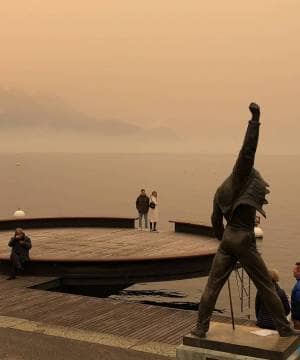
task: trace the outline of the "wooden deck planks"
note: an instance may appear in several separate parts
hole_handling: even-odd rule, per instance
[[[141,258],[186,256],[200,254],[215,253],[218,245],[217,240],[197,235],[184,234],[171,232],[161,232],[157,233],[141,232],[134,229],[125,229],[85,228],[73,229],[68,228],[66,229],[35,229],[29,230],[28,235],[32,238],[33,247],[30,253],[32,260],[54,259],[52,260],[67,259],[79,260],[78,259],[94,260],[116,258]],[[12,232],[6,231],[0,231],[0,258],[9,258],[10,250],[7,245]]]
[[[0,314],[3,315],[27,319],[34,321],[41,321],[48,324],[65,326],[88,330],[92,330],[121,336],[132,337],[143,340],[152,341],[163,340],[171,329],[176,332],[176,324],[180,324],[183,315],[181,311],[148,305],[137,304],[104,299],[99,299],[67,294],[61,294],[38,290],[24,289],[20,284],[13,288],[13,282],[9,282],[9,286],[6,286],[6,296],[9,289],[10,297],[1,297]],[[178,341],[180,341],[183,334],[178,334]],[[158,337],[158,328],[161,334]]]
[[[114,300],[59,293],[25,288],[45,281],[45,278],[21,278],[15,281],[5,281],[3,276],[0,276],[0,315],[8,316],[40,322],[51,325],[55,325],[104,333],[147,341],[160,342],[173,345],[180,344],[183,336],[195,325],[197,313],[192,311],[187,311],[161,307]]]

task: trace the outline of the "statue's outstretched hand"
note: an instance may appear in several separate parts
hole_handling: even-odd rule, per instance
[[[260,109],[259,105],[253,102],[249,105],[249,109],[253,116],[254,115],[260,115]]]

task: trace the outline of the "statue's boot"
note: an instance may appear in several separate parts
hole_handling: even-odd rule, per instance
[[[191,330],[191,334],[200,338],[205,338],[206,336],[206,332],[205,332],[202,330],[196,327]]]
[[[298,336],[300,336],[300,330],[298,330],[290,328],[289,330],[285,331],[283,331],[279,333],[280,337]]]

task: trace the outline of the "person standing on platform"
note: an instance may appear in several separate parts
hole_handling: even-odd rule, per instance
[[[146,193],[145,189],[142,189],[140,194],[136,200],[136,208],[138,212],[139,216],[139,230],[142,230],[142,221],[144,217],[145,226],[145,230],[149,229],[148,228],[148,220],[149,202],[149,198],[146,194]]]
[[[291,299],[291,318],[293,322],[294,326],[294,328],[300,330],[300,262],[297,262],[294,267],[293,272],[293,274],[296,280],[296,284],[294,286],[292,290]]]
[[[16,278],[16,273],[24,271],[24,267],[30,260],[29,255],[29,251],[32,247],[31,240],[25,233],[21,228],[17,228],[14,235],[9,242],[8,246],[12,248],[11,250],[11,254],[10,258],[11,262],[11,276],[6,280],[11,280]]]
[[[153,191],[150,197],[149,204],[149,213],[150,227],[150,231],[154,231],[155,232],[157,231],[158,213],[158,205],[157,192],[155,191]]]

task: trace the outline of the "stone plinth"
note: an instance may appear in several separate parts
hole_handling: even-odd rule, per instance
[[[210,330],[207,334],[207,338],[202,339],[189,334],[183,338],[183,344],[177,348],[177,360],[227,360],[231,359],[244,360],[264,359],[277,360],[293,360],[300,359],[300,353],[297,349],[300,343],[300,337],[295,336],[283,338],[276,334],[265,336],[259,336],[251,332],[259,329],[258,328],[243,326],[238,326],[233,330],[231,324],[211,323]]]

